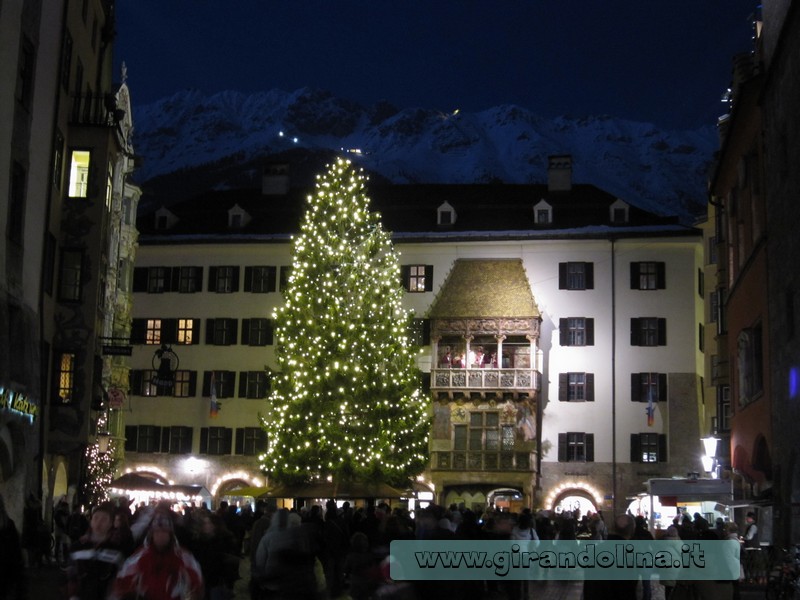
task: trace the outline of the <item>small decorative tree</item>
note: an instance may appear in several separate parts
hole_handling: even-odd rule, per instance
[[[419,390],[419,375],[407,334],[410,316],[401,306],[400,266],[397,255],[377,213],[370,212],[364,175],[347,160],[340,159],[318,178],[314,195],[309,196],[300,234],[293,242],[293,263],[285,294],[285,305],[274,313],[279,372],[274,375],[266,412],[261,416],[268,440],[268,450],[260,457],[262,469],[273,482],[293,484],[326,478],[405,485],[409,478],[421,472],[426,464],[429,427],[427,404]]]

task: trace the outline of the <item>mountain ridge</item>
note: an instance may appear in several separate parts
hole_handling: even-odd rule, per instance
[[[476,112],[446,112],[422,107],[398,108],[385,101],[366,107],[323,90],[306,87],[290,92],[275,89],[251,93],[225,91],[210,95],[188,89],[134,109],[135,134],[134,148],[144,161],[133,177],[144,188],[143,206],[183,199],[206,190],[259,186],[263,163],[279,159],[307,164],[291,171],[293,176],[344,152],[373,176],[395,183],[545,183],[548,155],[572,154],[574,182],[592,184],[646,210],[691,222],[704,212],[709,167],[719,143],[713,126],[687,131],[666,131],[649,124],[608,116],[559,117],[545,118],[515,104],[500,105]],[[312,185],[307,172],[295,185]]]

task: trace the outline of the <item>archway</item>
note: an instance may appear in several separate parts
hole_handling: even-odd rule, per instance
[[[555,488],[550,492],[545,501],[545,508],[548,508],[557,514],[566,511],[571,511],[580,510],[580,514],[584,515],[590,512],[597,512],[601,507],[603,500],[602,494],[589,484],[579,483],[563,484]]]
[[[507,487],[491,490],[487,496],[488,503],[496,509],[505,512],[512,512],[517,513],[521,511],[523,507],[523,493],[518,489]]]

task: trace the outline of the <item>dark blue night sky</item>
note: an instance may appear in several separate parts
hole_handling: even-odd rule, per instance
[[[606,114],[660,125],[667,128],[692,128],[713,124],[724,111],[720,98],[730,80],[732,55],[751,49],[753,0],[459,0],[118,0],[116,62],[126,61],[134,104],[144,104],[188,87],[210,93],[222,90],[261,91],[276,88],[291,91],[309,85],[367,105],[384,98],[396,106],[475,111],[502,104],[519,104],[543,116]]]

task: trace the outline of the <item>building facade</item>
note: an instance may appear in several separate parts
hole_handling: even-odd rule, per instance
[[[130,292],[120,291],[126,264],[130,280],[135,244],[135,215],[139,191],[125,180],[134,165],[130,136],[132,129],[130,97],[123,72],[122,83],[112,81],[112,55],[114,36],[114,3],[104,0],[38,2],[24,0],[3,3],[0,12],[3,81],[16,82],[0,92],[1,113],[15,116],[0,132],[0,184],[11,193],[2,196],[5,238],[3,254],[2,352],[0,379],[3,395],[0,487],[16,520],[26,500],[40,508],[47,524],[55,500],[85,501],[87,487],[96,484],[90,457],[98,427],[109,428],[109,392],[115,380],[127,386],[127,370],[103,354],[104,337],[130,337],[123,323],[130,312]]]
[[[368,190],[401,257],[406,307],[414,312],[413,336],[419,346],[424,389],[430,393],[432,424],[430,464],[418,485],[444,504],[519,506],[625,510],[646,479],[701,471],[702,330],[703,308],[698,272],[703,265],[702,232],[642,211],[594,187],[571,183],[571,157],[552,157],[548,185],[378,186]],[[269,373],[275,366],[271,316],[291,266],[290,236],[298,226],[306,191],[290,188],[284,171],[269,168],[262,195],[256,189],[214,193],[142,215],[134,285],[130,411],[126,416],[125,467],[169,482],[202,485],[218,498],[234,487],[266,484],[256,457],[265,443],[257,416],[267,408]],[[173,368],[175,384],[164,386],[158,371]],[[212,415],[212,392],[221,409]]]

